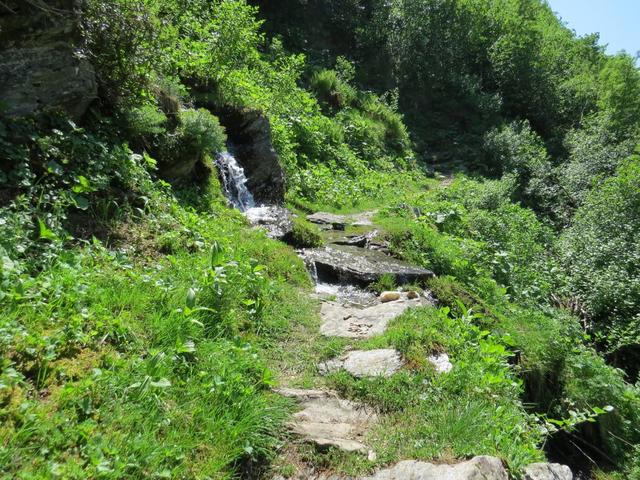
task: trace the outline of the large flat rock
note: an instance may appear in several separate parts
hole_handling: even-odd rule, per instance
[[[336,393],[319,390],[308,390],[284,388],[275,390],[282,395],[296,400],[303,409],[296,413],[290,423],[290,427],[293,433],[299,435],[306,441],[314,444],[319,447],[335,447],[345,451],[366,453],[370,450],[362,443],[364,434],[370,424],[376,421],[377,417],[373,412],[367,411],[361,406],[351,401],[339,398]]]
[[[336,214],[325,212],[317,212],[307,216],[307,220],[308,220],[321,226],[336,230],[344,230],[346,226],[350,225],[355,226],[372,226],[373,224],[372,219],[377,211],[368,211],[354,214]]]
[[[343,369],[355,377],[382,376],[387,377],[392,375],[403,367],[404,362],[399,352],[394,349],[376,349],[367,351],[357,350],[349,352],[338,358],[321,363],[318,367],[319,371],[324,374],[331,373]]]
[[[313,262],[320,280],[336,280],[342,283],[370,284],[378,280],[385,274],[392,275],[398,284],[418,282],[434,277],[433,271],[414,266],[386,255],[379,251],[355,247],[343,246],[341,247],[327,247],[303,250],[302,254],[307,263]]]
[[[422,298],[412,299],[402,298],[398,300],[379,304],[364,308],[358,308],[340,304],[335,302],[323,302],[321,309],[322,324],[320,329],[321,335],[330,336],[356,338],[370,337],[384,332],[389,322],[410,308],[420,307],[424,304]]]
[[[431,463],[409,460],[400,462],[389,468],[380,471],[369,477],[366,477],[360,480],[508,480],[508,474],[501,462],[498,458],[486,456],[478,456],[468,461],[451,465],[436,465]]]

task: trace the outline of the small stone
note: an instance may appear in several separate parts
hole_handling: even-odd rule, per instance
[[[414,299],[419,298],[419,294],[417,291],[413,290],[409,290],[407,293],[407,298],[410,299]]]
[[[573,480],[573,475],[569,467],[555,463],[537,463],[529,465],[525,469],[524,476],[524,480]]]
[[[380,294],[379,299],[379,300],[384,303],[399,300],[401,296],[400,292],[394,291],[385,291]]]
[[[379,376],[388,377],[400,370],[404,364],[400,353],[393,349],[378,349],[366,351],[358,350],[349,352],[339,358],[326,361],[320,364],[318,368],[321,373],[326,374],[334,372],[343,369],[355,377]]]
[[[375,451],[371,450],[368,453],[367,457],[368,461],[374,462],[377,458],[377,455]]]
[[[430,355],[427,359],[433,366],[437,373],[446,373],[452,370],[453,366],[449,359],[448,353],[439,353]]]

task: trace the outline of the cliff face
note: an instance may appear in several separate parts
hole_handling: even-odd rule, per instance
[[[94,70],[90,63],[79,54],[78,18],[75,8],[78,2],[73,0],[40,1],[11,0],[0,3],[0,105],[9,115],[22,116],[47,108],[61,108],[76,118],[80,117],[97,94],[97,84]]]

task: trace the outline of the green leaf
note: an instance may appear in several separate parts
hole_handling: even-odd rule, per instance
[[[89,205],[89,204],[88,200],[84,197],[79,195],[74,195],[74,200],[76,207],[83,211],[88,209]]]
[[[39,230],[39,238],[42,239],[53,241],[58,241],[59,237],[51,230],[47,227],[43,220],[39,219],[38,218]]]
[[[195,308],[196,302],[196,291],[192,288],[190,288],[187,293],[186,302],[186,306],[191,309]]]
[[[171,386],[171,381],[166,378],[162,378],[157,381],[151,381],[150,384],[152,387],[159,388],[167,388]]]
[[[224,249],[217,240],[214,240],[212,245],[211,254],[211,267],[214,268],[221,266],[223,262],[224,258]]]

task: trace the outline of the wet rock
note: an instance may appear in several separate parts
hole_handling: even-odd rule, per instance
[[[393,276],[396,282],[400,284],[425,280],[434,277],[433,272],[420,267],[416,267],[396,259],[387,256],[380,252],[352,247],[342,247],[336,248],[328,247],[302,250],[302,254],[308,262],[314,262],[319,278],[337,279],[341,283],[352,283],[367,284],[375,282],[384,274],[389,274]]]
[[[393,349],[378,349],[365,351],[358,350],[349,352],[342,356],[336,359],[329,360],[320,364],[317,369],[323,374],[328,374],[343,369],[355,377],[379,376],[388,377],[400,370],[404,364],[400,353]]]
[[[375,305],[379,303],[377,296],[371,291],[354,285],[350,285],[323,283],[317,283],[316,285],[314,297],[321,300],[334,301],[343,305],[347,305],[360,308],[364,308],[370,306]]]
[[[555,463],[536,463],[525,467],[524,480],[573,480],[573,475],[569,467]]]
[[[391,301],[399,300],[401,296],[401,293],[396,291],[385,291],[380,294],[379,299],[382,303],[390,302]]]
[[[326,212],[317,212],[306,217],[311,222],[336,230],[344,230],[348,225],[357,226],[372,226],[373,224],[372,219],[377,211],[369,211],[353,214],[334,214]]]
[[[334,214],[323,212],[318,212],[307,216],[307,220],[313,223],[330,228],[337,230],[345,230],[346,226],[350,223],[347,216]]]
[[[369,426],[378,419],[373,412],[368,412],[361,406],[351,401],[339,398],[335,393],[319,390],[308,390],[283,388],[275,391],[282,395],[296,400],[303,409],[295,414],[290,425],[291,430],[296,434],[301,436],[304,440],[322,448],[335,447],[345,451],[368,453],[368,447],[362,443],[363,436]]]
[[[508,480],[508,474],[498,457],[480,456],[465,462],[451,465],[437,465],[425,462],[410,460],[400,462],[392,467],[380,471],[372,476],[363,478],[360,480]]]
[[[62,109],[72,117],[77,119],[83,115],[91,102],[97,97],[97,83],[93,66],[88,61],[77,54],[80,43],[78,32],[79,19],[74,10],[78,3],[74,0],[50,0],[46,7],[56,10],[55,15],[21,0],[5,0],[0,10],[0,102],[7,106],[6,113],[11,116],[25,116],[49,108]]]
[[[431,354],[428,358],[427,357],[428,362],[432,364],[437,373],[446,373],[452,370],[453,366],[449,359],[448,354],[444,353]]]
[[[330,336],[357,338],[370,337],[384,332],[389,321],[403,313],[406,309],[425,305],[421,299],[410,300],[402,299],[392,302],[379,304],[364,308],[356,308],[339,304],[335,302],[324,302],[321,307],[322,324],[320,329],[321,335]]]
[[[243,168],[248,180],[247,185],[257,204],[270,205],[280,205],[284,202],[285,176],[279,157],[275,151],[272,144],[270,123],[267,117],[258,110],[237,108],[229,106],[219,109],[205,101],[201,103],[219,117],[230,141],[233,145],[233,152],[238,162]]]
[[[245,213],[245,215],[252,226],[264,228],[268,237],[276,239],[282,239],[292,232],[293,228],[293,221],[291,212],[286,208],[278,206],[269,206],[265,207],[256,207],[248,209]]]

